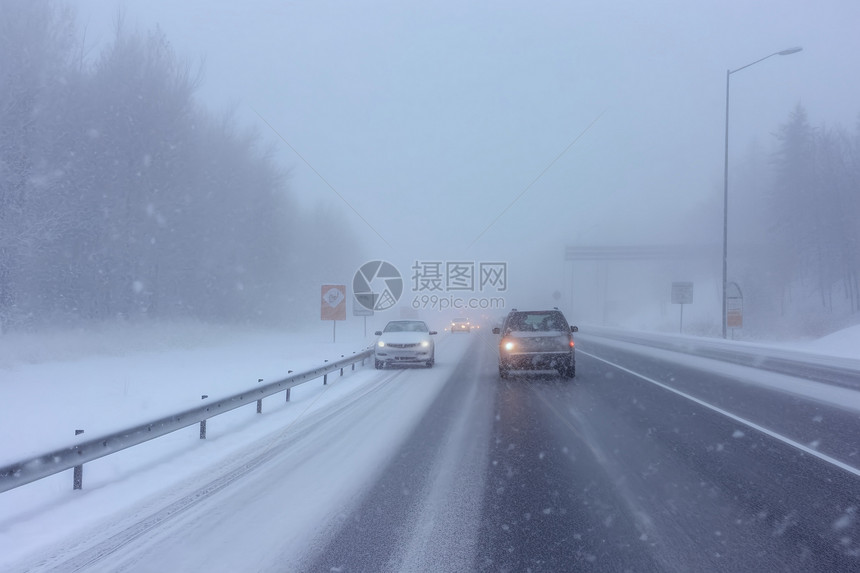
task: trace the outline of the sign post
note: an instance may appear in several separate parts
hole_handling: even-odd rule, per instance
[[[335,285],[330,284],[321,286],[321,320],[331,320],[333,328],[333,342],[336,342],[336,321],[341,320],[346,320],[346,289],[345,285]]]
[[[672,304],[681,304],[680,315],[680,320],[679,333],[683,333],[683,304],[692,304],[693,300],[693,282],[672,282],[671,300]]]
[[[373,309],[369,309],[360,304],[356,297],[354,295],[353,300],[353,316],[360,316],[364,317],[364,336],[367,337],[367,317],[375,315]]]

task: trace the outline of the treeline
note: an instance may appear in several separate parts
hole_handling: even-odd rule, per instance
[[[201,82],[201,72],[177,56],[160,30],[142,34],[119,27],[114,41],[95,57],[85,57],[73,14],[65,5],[49,0],[3,0],[0,17],[0,327],[61,320],[99,320],[117,317],[190,317],[213,320],[259,319],[284,320],[309,293],[308,307],[315,307],[319,276],[328,272],[317,258],[333,266],[351,251],[340,247],[356,243],[323,212],[305,213],[291,201],[284,174],[255,135],[237,129],[229,117],[218,119],[195,102],[195,92]],[[315,246],[301,239],[312,232]]]
[[[820,334],[855,323],[860,312],[860,122],[852,129],[812,125],[804,108],[798,106],[775,133],[776,150],[767,157],[750,158],[734,189],[733,197],[756,212],[756,217],[737,231],[741,237],[729,258],[735,260],[734,273],[749,292],[748,301],[755,305],[749,309],[764,321],[774,321],[809,334]]]

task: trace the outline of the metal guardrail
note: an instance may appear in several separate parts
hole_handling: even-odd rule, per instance
[[[373,349],[368,349],[353,355],[311,370],[291,375],[281,380],[257,387],[235,395],[153,421],[0,467],[0,493],[70,469],[74,469],[73,486],[76,490],[81,488],[83,464],[187,427],[200,422],[200,439],[206,438],[206,421],[213,417],[257,401],[257,413],[262,412],[262,399],[280,392],[286,391],[286,400],[290,401],[290,389],[303,383],[322,377],[325,385],[329,373],[339,370],[342,376],[344,367],[352,366],[355,370],[355,364],[373,356]]]
[[[652,333],[639,333],[601,328],[583,328],[580,332],[588,335],[626,342],[718,360],[843,387],[855,390],[860,389],[860,360],[836,357],[829,357],[792,350],[745,343],[741,344],[714,339],[683,337],[676,337],[672,335]]]

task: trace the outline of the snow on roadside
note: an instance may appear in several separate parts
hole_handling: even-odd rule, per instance
[[[831,334],[816,340],[790,346],[812,353],[818,353],[831,356],[838,356],[856,359],[860,359],[860,325],[856,325]]]
[[[287,375],[289,370],[302,371],[366,348],[370,340],[355,336],[344,342],[332,343],[325,335],[213,328],[198,325],[141,332],[113,330],[111,334],[75,332],[71,338],[53,335],[15,360],[9,348],[26,346],[28,341],[4,336],[0,384],[0,435],[16,437],[0,441],[0,465],[74,443],[74,429],[85,429],[84,439],[94,437],[198,405],[204,393],[213,398],[234,394],[253,387],[261,377],[268,382]],[[0,494],[0,570],[7,570],[20,557],[91,527],[133,502],[159,493],[166,487],[247,448],[249,444],[312,416],[320,408],[359,392],[376,371],[366,368],[331,376],[327,387],[318,379],[293,388],[289,404],[282,393],[265,399],[263,415],[257,415],[253,404],[210,419],[207,442],[200,442],[196,425],[84,465],[84,490],[73,493],[70,470]]]
[[[37,340],[26,337],[16,342],[22,351],[20,360],[13,362],[8,349],[3,352],[4,367],[0,366],[0,435],[17,436],[14,441],[4,440],[0,453],[0,466],[75,443],[75,430],[84,429],[84,438],[92,438],[198,406],[204,394],[213,400],[253,388],[261,380],[271,382],[288,375],[289,371],[299,372],[362,350],[370,343],[359,338],[337,343],[321,341],[319,336],[278,331],[246,330],[184,325],[170,326],[159,329],[72,332],[63,337],[54,335],[28,353],[22,346]]]

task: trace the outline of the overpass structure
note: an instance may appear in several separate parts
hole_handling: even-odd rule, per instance
[[[585,315],[592,314],[591,319],[609,325],[626,313],[625,307],[659,306],[661,315],[668,312],[672,282],[681,280],[690,281],[698,278],[706,291],[697,289],[699,301],[707,302],[710,298],[709,283],[702,284],[701,278],[711,276],[718,280],[722,247],[718,244],[677,244],[669,245],[565,246],[564,260],[569,268],[567,280],[570,310],[580,310]],[[589,303],[583,304],[583,297]]]
[[[712,245],[653,245],[631,246],[566,246],[565,251],[565,261],[606,261],[629,260],[708,260],[712,257],[720,257],[721,248],[718,244]]]

